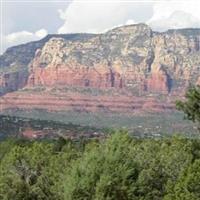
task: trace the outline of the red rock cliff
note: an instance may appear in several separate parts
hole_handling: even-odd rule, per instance
[[[90,35],[73,34],[65,35],[57,35],[47,38],[41,42],[22,46],[17,50],[9,51],[0,58],[1,68],[0,78],[1,94],[21,88],[38,87],[51,88],[64,87],[76,87],[104,89],[112,88],[123,93],[120,97],[130,98],[129,92],[131,97],[136,96],[144,97],[150,95],[165,95],[166,102],[172,96],[178,96],[183,95],[185,90],[190,83],[196,84],[200,84],[200,50],[199,46],[200,34],[200,29],[191,29],[171,30],[161,33],[155,33],[146,24],[139,24],[119,27],[102,34]],[[145,102],[146,107],[156,107],[155,104],[160,105],[157,101]],[[19,71],[21,65],[23,68],[23,74]],[[77,104],[85,102],[79,99]],[[11,98],[14,104],[16,103],[15,98]],[[17,73],[11,73],[13,69]],[[102,98],[100,92],[98,98]],[[127,110],[132,110],[129,106]],[[35,105],[39,106],[38,101]],[[22,54],[26,56],[17,56]],[[82,95],[80,91],[80,99]],[[44,101],[41,105],[45,105]],[[29,54],[29,47],[31,53]],[[9,96],[4,97],[9,98]]]

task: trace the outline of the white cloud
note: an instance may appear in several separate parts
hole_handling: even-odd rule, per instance
[[[43,29],[39,29],[41,30],[36,31],[35,34],[37,37],[42,38],[46,36],[47,34],[47,30]]]
[[[179,28],[188,28],[190,27],[195,28],[199,28],[200,26],[200,14],[199,16],[200,10],[200,1],[196,0],[197,1],[193,0],[188,1],[188,0],[177,2],[179,1],[168,1],[164,0],[154,4],[154,13],[150,20],[146,21],[154,30],[163,31],[168,29]]]
[[[130,19],[126,21],[126,25],[135,24],[135,21],[132,19]]]
[[[3,51],[4,51],[9,47],[24,43],[32,41],[38,40],[46,36],[47,35],[47,31],[45,29],[41,29],[39,30],[34,33],[26,31],[17,32],[9,34],[5,36],[4,34],[3,37]]]
[[[54,7],[49,7],[44,4],[48,9],[45,12],[45,16],[47,15],[48,20],[51,19],[52,23],[48,23],[46,20],[40,25],[41,14],[37,17],[29,12],[27,16],[28,20],[24,22],[22,19],[26,19],[23,15],[19,18],[22,9],[26,8],[28,7],[14,6],[9,12],[9,8],[6,13],[14,16],[10,17],[15,20],[9,21],[9,16],[6,17],[5,25],[6,29],[3,33],[3,52],[8,47],[35,40],[38,40],[44,37],[47,33],[46,29],[41,29],[35,32],[32,31],[44,26],[52,32],[56,31],[58,29],[57,33],[87,32],[91,32],[95,33],[102,32],[121,25],[138,23],[141,22],[149,24],[154,29],[152,30],[163,31],[172,28],[200,27],[200,0],[182,0],[178,1],[168,0],[164,0],[148,2],[139,2],[111,1],[104,1],[100,2],[99,0],[87,1],[74,0],[70,3],[62,4],[65,9],[60,9],[58,19],[53,21],[52,18],[55,19],[55,15],[50,16],[53,11],[58,9],[60,4],[58,4]],[[42,4],[34,4],[37,9]],[[16,24],[19,25],[14,29],[11,27]],[[29,31],[18,31],[22,28]],[[19,11],[17,12],[10,12],[13,10]],[[42,8],[40,13],[44,13]],[[53,26],[49,29],[49,24]],[[58,24],[55,27],[54,24]]]
[[[158,31],[162,31],[173,28],[200,27],[200,0],[182,0],[178,1],[168,0],[164,0],[148,2],[135,2],[111,1],[105,2],[95,1],[85,1],[75,0],[64,10],[59,10],[60,19],[64,20],[64,24],[59,28],[58,33],[83,32],[92,32],[96,33],[104,31],[120,25],[131,24],[135,23],[142,22],[149,24],[153,29]],[[142,18],[138,18],[138,16],[145,16]]]
[[[126,24],[135,23],[134,19],[138,12],[138,3],[130,3],[118,1],[114,2],[107,1],[109,2],[91,1],[86,1],[82,2],[77,0],[75,0],[64,10],[59,10],[60,18],[64,20],[64,24],[59,28],[58,33],[81,32],[91,32],[95,33],[102,32],[116,26]],[[143,8],[140,6],[139,11]],[[145,8],[148,6],[146,4]]]

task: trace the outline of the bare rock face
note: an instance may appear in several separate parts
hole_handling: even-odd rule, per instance
[[[42,48],[46,42],[47,42],[52,38],[64,38],[67,42],[67,40],[74,41],[78,40],[78,41],[86,39],[93,37],[93,34],[68,34],[64,35],[60,34],[62,35],[49,35],[44,38],[41,40],[33,42],[31,42],[17,46],[12,47],[7,49],[5,53],[2,55],[0,55],[0,95],[2,95],[8,92],[15,91],[26,86],[29,75],[29,64],[34,57],[37,50],[38,49]]]
[[[76,87],[104,89],[112,88],[121,91],[131,91],[131,95],[147,96],[152,94],[165,95],[166,99],[176,96],[183,95],[186,88],[191,84],[200,84],[200,29],[190,29],[170,30],[162,33],[154,32],[146,24],[138,24],[119,27],[111,30],[103,34],[77,34],[55,35],[48,36],[42,40],[34,43],[30,43],[9,49],[5,54],[0,57],[0,83],[1,89],[0,94],[4,94],[7,92],[17,90],[24,87],[44,87],[48,88],[65,87]],[[154,101],[144,103],[144,108],[154,107],[161,105],[159,108],[165,108],[159,102]],[[124,96],[128,97],[127,92]],[[132,109],[128,106],[128,110]],[[119,97],[122,99],[123,95]]]
[[[162,68],[158,67],[157,68],[153,70],[149,78],[148,80],[147,78],[147,84],[146,89],[147,91],[156,92],[165,93],[167,94],[169,92],[170,88],[170,83],[168,82],[170,82],[167,74]],[[158,65],[159,67],[159,64]]]
[[[139,97],[128,95],[130,96],[123,95],[116,91],[118,89],[111,89],[105,93],[104,90],[99,90],[103,93],[100,95],[93,95],[91,92],[86,94],[82,92],[72,92],[69,90],[64,92],[60,91],[54,91],[49,92],[49,87],[48,90],[43,90],[41,96],[41,92],[31,91],[33,92],[18,91],[4,95],[4,98],[0,98],[1,109],[6,109],[17,108],[29,110],[34,109],[44,109],[50,111],[67,111],[67,110],[91,112],[97,112],[101,111],[107,112],[134,113],[136,114],[141,112],[150,111],[157,112],[170,111],[174,109],[173,101],[160,101],[154,97],[145,97],[141,96]],[[111,94],[115,91],[115,95]]]
[[[176,90],[180,84],[182,89],[185,89],[189,83],[197,81],[200,61],[199,56],[200,55],[199,46],[200,30],[194,30],[194,34],[191,30],[170,31],[163,33],[153,33],[149,27],[143,24],[133,25],[116,28],[104,34],[98,35],[86,40],[78,41],[67,41],[62,38],[52,38],[46,43],[42,49],[37,51],[35,56],[30,65],[30,73],[28,81],[28,86],[34,86],[41,85],[45,86],[68,85],[88,87],[107,88],[111,87],[120,88],[132,88],[139,91],[144,92],[168,93],[172,90]]]
[[[103,35],[98,35],[89,40],[85,40],[80,43],[79,41],[66,41],[63,39],[57,38],[53,38],[47,42],[41,51],[37,51],[36,55],[30,66],[30,74],[28,84],[29,86],[42,85],[52,86],[53,85],[72,85],[103,88],[112,87],[120,88],[125,87],[127,83],[135,82],[137,78],[139,82],[141,78],[138,74],[140,70],[145,71],[151,49],[150,48],[150,40],[151,30],[145,25],[141,25],[138,30],[138,26],[129,26],[125,28],[118,28],[108,32]]]

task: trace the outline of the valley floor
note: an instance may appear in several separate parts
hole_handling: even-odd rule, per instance
[[[60,111],[55,112],[50,112],[43,110],[36,109],[34,110],[23,110],[18,109],[16,110],[7,110],[0,113],[2,115],[14,116],[29,119],[29,121],[34,120],[43,120],[44,125],[46,120],[46,129],[49,126],[47,122],[53,122],[63,124],[65,129],[69,128],[69,124],[75,126],[85,127],[84,130],[94,131],[101,130],[114,129],[121,129],[121,128],[129,130],[130,133],[138,137],[155,137],[170,136],[174,134],[178,134],[183,135],[189,137],[198,137],[197,131],[197,127],[192,122],[183,119],[183,114],[177,111],[162,113],[149,113],[136,115],[134,114],[126,114],[98,112],[95,113],[91,112]],[[59,125],[56,126],[59,127]]]

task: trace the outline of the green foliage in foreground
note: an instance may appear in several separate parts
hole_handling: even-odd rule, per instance
[[[200,130],[200,86],[195,86],[197,87],[192,86],[186,93],[186,100],[185,102],[179,101],[176,102],[177,109],[178,109],[184,112],[186,116],[186,118],[193,121],[193,122],[197,122],[199,126],[199,132]]]
[[[200,140],[189,139],[176,137],[158,140],[150,139],[134,139],[124,132],[119,132],[109,136],[105,139],[85,141],[67,141],[61,138],[57,142],[37,141],[23,141],[7,140],[0,143],[0,199],[5,200],[130,200],[200,200]]]

